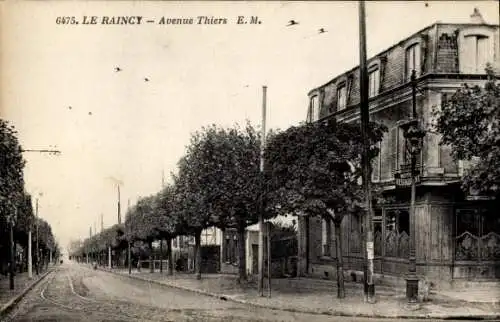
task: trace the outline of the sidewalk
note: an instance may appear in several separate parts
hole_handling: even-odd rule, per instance
[[[14,286],[14,290],[10,290],[9,277],[7,274],[6,276],[2,275],[0,277],[0,316],[1,316],[14,305],[35,285],[51,270],[49,266],[49,270],[42,270],[37,277],[36,272],[33,272],[33,277],[34,278],[30,279],[27,272],[21,273],[16,273],[15,277]]]
[[[376,304],[365,303],[363,299],[363,285],[359,283],[345,283],[346,297],[342,299],[336,299],[336,281],[305,278],[273,279],[271,298],[258,296],[256,281],[251,281],[242,285],[238,284],[234,275],[214,274],[202,274],[202,280],[196,280],[194,274],[183,274],[177,273],[171,276],[157,272],[151,274],[148,269],[140,271],[133,270],[131,277],[140,279],[216,297],[224,297],[225,299],[261,307],[298,312],[333,315],[390,318],[459,318],[496,319],[500,318],[500,290],[490,289],[472,290],[468,289],[461,292],[431,292],[429,301],[420,303],[417,308],[408,306],[405,299],[405,289],[379,285],[376,286]],[[113,273],[129,276],[127,269],[112,269]],[[267,297],[267,286],[263,294]]]

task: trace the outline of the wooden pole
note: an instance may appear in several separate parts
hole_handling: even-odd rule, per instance
[[[131,273],[132,268],[131,257],[131,243],[129,240],[128,245],[128,269],[130,275]]]
[[[271,229],[272,225],[271,222],[267,222],[267,232],[266,230],[267,236],[267,259],[268,263],[267,267],[268,283],[268,296],[270,299],[271,295],[271,270],[272,266],[271,257]]]
[[[259,221],[259,237],[258,260],[258,272],[259,278],[258,285],[258,289],[260,296],[263,296],[264,274],[263,272],[264,268],[264,218],[263,213],[264,209],[263,200],[263,196],[261,196],[260,205],[260,209],[258,221]],[[264,152],[265,146],[266,124],[266,106],[267,86],[263,86],[262,107],[261,141],[260,162],[260,170],[263,175],[264,169]],[[263,189],[260,190],[263,191]]]
[[[38,214],[38,198],[36,198],[35,218],[36,234],[35,233],[36,240],[35,247],[36,245],[35,254],[35,262],[36,274],[39,275],[39,241]]]
[[[118,224],[121,224],[121,211],[120,207],[121,209],[120,200],[120,187],[121,186],[117,185],[118,193],[117,211],[118,212],[117,216],[118,214]]]
[[[33,275],[32,268],[32,235],[31,226],[28,232],[28,271],[28,275],[29,279],[32,279]]]
[[[15,258],[15,247],[13,231],[13,218],[11,218],[10,221],[10,239],[9,237],[10,245],[10,264],[9,285],[11,290],[15,289],[14,288],[14,283],[15,265],[16,267]]]
[[[362,173],[365,196],[365,202],[366,220],[364,220],[365,227],[364,231],[366,235],[365,268],[365,286],[364,290],[365,296],[365,302],[374,303],[375,290],[373,280],[374,269],[373,264],[374,251],[373,232],[373,216],[371,196],[371,183],[370,170],[371,166],[369,158],[369,142],[367,133],[369,126],[369,112],[368,79],[366,56],[366,34],[365,11],[365,1],[359,1],[359,27],[360,49],[360,92],[361,100],[360,104],[361,128],[363,143]]]

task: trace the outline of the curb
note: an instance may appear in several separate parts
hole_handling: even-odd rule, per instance
[[[428,314],[412,315],[398,314],[392,315],[356,313],[348,313],[340,311],[326,311],[320,312],[312,310],[303,309],[283,308],[261,304],[250,301],[235,298],[231,296],[200,290],[172,284],[137,276],[125,274],[102,268],[98,268],[98,270],[120,276],[151,283],[165,287],[168,287],[182,290],[223,300],[228,300],[237,303],[248,305],[255,307],[281,311],[285,311],[293,313],[303,313],[317,315],[326,315],[333,316],[354,317],[388,319],[408,319],[421,320],[430,319],[453,320],[500,320],[500,314],[470,315],[450,315]]]
[[[49,274],[55,270],[52,268],[41,275],[37,280],[33,282],[29,285],[19,294],[13,298],[8,302],[0,308],[0,317],[3,317],[10,312],[11,309],[20,302],[25,295],[38,284]]]

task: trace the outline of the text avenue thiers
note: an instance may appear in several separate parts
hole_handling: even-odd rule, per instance
[[[83,25],[95,25],[99,24],[106,25],[139,25],[147,23],[151,24],[178,25],[196,24],[203,25],[220,25],[227,24],[232,21],[237,24],[260,24],[261,22],[257,16],[239,16],[229,19],[224,17],[202,16],[178,18],[174,17],[161,17],[156,19],[148,18],[141,16],[83,16],[81,22]],[[59,24],[79,24],[78,20],[73,17],[58,17],[57,22]]]

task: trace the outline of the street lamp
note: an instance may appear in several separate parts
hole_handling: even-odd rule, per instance
[[[400,125],[401,129],[403,130],[407,151],[411,157],[411,193],[410,216],[410,243],[409,258],[408,273],[406,279],[406,296],[409,303],[416,303],[418,300],[418,278],[416,272],[415,237],[415,210],[416,188],[416,177],[420,175],[420,171],[416,170],[416,165],[417,157],[420,153],[422,149],[423,141],[425,134],[425,130],[421,128],[420,122],[417,117],[416,108],[416,73],[414,69],[411,76],[412,92],[412,118]]]

